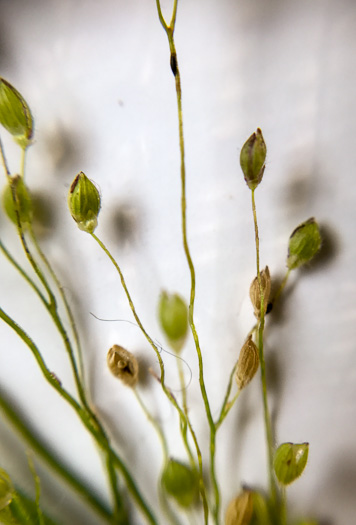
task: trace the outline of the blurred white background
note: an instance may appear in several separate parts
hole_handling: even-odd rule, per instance
[[[319,221],[324,237],[323,250],[313,266],[292,275],[284,298],[270,316],[266,333],[266,357],[276,441],[310,442],[309,461],[304,475],[288,491],[291,515],[317,517],[322,525],[351,525],[356,511],[356,285],[355,274],[356,8],[354,0],[241,0],[197,1],[179,0],[176,43],[182,80],[186,149],[189,239],[197,274],[196,322],[202,345],[207,388],[214,416],[218,414],[225,391],[228,375],[254,319],[247,292],[255,273],[254,236],[249,192],[239,167],[239,148],[258,125],[262,129],[269,153],[264,179],[256,194],[263,266],[267,263],[276,282],[284,276],[288,237],[299,223],[313,216]],[[0,73],[24,95],[35,117],[35,143],[27,155],[27,185],[48,204],[48,227],[40,231],[42,246],[57,270],[78,318],[83,340],[88,383],[95,406],[153,508],[158,509],[154,484],[160,470],[160,451],[157,439],[132,395],[110,375],[106,367],[106,352],[114,342],[139,355],[141,364],[158,370],[155,356],[136,327],[126,322],[101,322],[90,316],[133,321],[116,272],[88,235],[79,231],[67,211],[66,194],[75,175],[82,170],[99,185],[103,203],[97,232],[120,262],[138,311],[148,332],[165,345],[156,317],[157,299],[162,288],[189,297],[189,274],[181,243],[179,157],[174,79],[170,69],[167,39],[158,21],[154,0],[107,1],[81,0],[0,0]],[[97,492],[107,499],[106,481],[96,449],[72,412],[46,384],[28,350],[6,325],[0,324],[0,389],[47,441]],[[267,482],[260,385],[257,377],[242,395],[218,435],[217,461],[224,506],[239,491],[241,483],[264,488]],[[0,305],[26,329],[39,346],[48,365],[72,393],[74,389],[64,350],[47,314],[4,257],[0,258]],[[44,507],[64,524],[99,523],[40,462]],[[0,425],[0,466],[10,470],[17,484],[33,492],[24,446],[3,418]],[[175,415],[152,378],[148,378],[141,391],[168,433],[172,455],[184,459]],[[191,337],[183,354],[194,374],[188,390],[191,417],[207,456],[208,432],[199,391],[196,353]],[[1,240],[22,260],[14,228],[0,215]],[[1,134],[12,172],[19,170],[19,151],[3,130]],[[168,384],[179,396],[174,358],[164,353]],[[171,2],[164,1],[164,11],[170,14]]]

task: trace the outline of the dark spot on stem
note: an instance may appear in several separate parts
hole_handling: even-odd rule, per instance
[[[176,76],[178,71],[177,57],[176,53],[171,53],[170,59],[170,63],[171,69],[173,73],[174,76]]]

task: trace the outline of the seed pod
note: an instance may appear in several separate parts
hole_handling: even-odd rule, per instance
[[[259,355],[257,345],[253,342],[251,334],[244,344],[240,351],[237,367],[235,374],[235,379],[239,390],[242,390],[253,378],[258,369],[259,363]]]
[[[10,477],[6,471],[0,468],[0,511],[4,509],[6,506],[10,504],[13,498],[14,494],[14,488]]]
[[[159,301],[158,313],[161,326],[170,344],[175,351],[178,352],[182,349],[187,333],[188,327],[188,309],[184,300],[177,294],[169,294],[165,291],[161,293]]]
[[[252,304],[254,308],[254,314],[258,320],[260,318],[261,310],[261,299],[260,288],[257,275],[251,284],[250,289],[250,297]],[[264,301],[264,314],[266,314],[270,293],[271,287],[271,282],[270,273],[267,265],[261,273],[260,271],[261,285],[263,291]]]
[[[284,443],[278,447],[275,453],[274,460],[274,468],[278,481],[283,485],[288,485],[297,479],[303,472],[307,462],[309,449],[309,444],[307,443],[298,444],[288,443]]]
[[[321,237],[319,227],[314,218],[311,218],[299,225],[293,232],[290,237],[289,242],[287,264],[288,268],[292,270],[310,261],[318,252],[321,246]]]
[[[135,356],[131,353],[122,347],[117,345],[113,345],[109,350],[107,356],[107,363],[110,370],[114,376],[118,378],[127,386],[131,387],[135,387],[138,381],[138,375],[139,369],[137,360]]]
[[[0,77],[0,123],[13,137],[16,142],[25,150],[30,145],[33,134],[33,119],[28,105],[19,92],[9,83],[4,79]]]
[[[254,491],[252,494],[253,508],[253,514],[254,518],[253,523],[264,525],[274,525],[274,521],[272,516],[265,496],[258,492]]]
[[[164,468],[161,480],[163,489],[181,506],[186,508],[193,504],[197,499],[199,491],[199,480],[197,475],[190,467],[185,464],[171,458]]]
[[[248,490],[244,490],[241,494],[232,500],[228,505],[225,517],[225,525],[249,525],[251,521],[253,512],[253,503],[252,492]]]
[[[23,227],[32,223],[33,213],[33,207],[31,197],[21,175],[13,175],[4,190],[2,197],[4,209],[7,215],[12,222],[17,225],[19,219]]]
[[[97,218],[100,210],[101,202],[100,193],[92,181],[88,179],[84,173],[80,172],[75,178],[72,183],[68,195],[68,204],[70,212],[73,218],[77,223],[80,229],[92,234],[97,226]]]
[[[258,186],[262,179],[265,168],[265,162],[267,150],[265,142],[260,128],[258,128],[256,132],[251,135],[242,147],[240,155],[240,163],[244,176],[246,182],[250,189],[253,190]]]

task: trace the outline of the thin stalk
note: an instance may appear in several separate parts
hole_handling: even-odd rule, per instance
[[[58,324],[58,319],[54,318],[50,303],[47,301],[39,289],[29,276],[15,260],[4,246],[0,240],[0,248],[8,259],[11,264],[17,269],[26,281],[27,281],[37,294],[54,321],[63,338],[66,345],[68,345],[68,339],[65,332],[62,329],[61,323]],[[114,502],[119,502],[120,498],[117,488],[117,484],[115,471],[110,453],[108,453],[106,462],[108,474],[114,498]],[[99,428],[100,425],[94,414],[92,412],[87,403],[86,402],[86,407],[91,416],[96,422]],[[119,504],[116,503],[116,508],[119,508]]]
[[[156,419],[154,418],[145,404],[142,398],[139,393],[137,388],[133,388],[133,391],[138,402],[145,415],[154,428],[158,436],[161,443],[163,454],[165,464],[168,460],[168,447],[167,443],[166,438],[161,427],[158,423]]]
[[[202,456],[199,444],[197,438],[196,434],[190,420],[189,415],[187,401],[187,397],[185,383],[184,372],[181,359],[177,357],[177,364],[180,383],[181,388],[182,392],[182,400],[183,410],[185,414],[186,418],[186,423],[183,431],[186,435],[187,431],[187,426],[188,426],[195,445],[197,454],[199,470],[199,488],[202,500],[203,505],[205,525],[208,523],[208,518],[209,510],[203,475],[203,463]],[[195,463],[191,466],[195,469]]]
[[[30,237],[37,251],[39,256],[45,265],[58,290],[64,305],[67,316],[69,321],[73,336],[77,351],[78,358],[79,364],[79,373],[81,384],[84,385],[84,365],[83,361],[82,350],[80,340],[74,317],[67,299],[64,289],[52,267],[47,258],[40,247],[36,237],[33,230],[32,225],[30,225],[29,230]]]
[[[31,278],[16,261],[4,245],[0,239],[0,248],[3,253],[8,260],[15,268],[35,292],[37,294],[41,301],[47,308],[49,304],[42,293],[38,287]]]
[[[40,507],[41,487],[40,479],[37,473],[32,455],[30,451],[28,451],[27,454],[29,467],[33,477],[35,485],[35,502],[37,511],[38,525],[45,525],[43,516],[42,511]]]
[[[26,148],[22,148],[21,152],[20,169],[20,174],[24,179],[25,173],[25,163],[27,150],[27,146]]]
[[[96,495],[92,492],[60,461],[52,454],[46,446],[24,422],[23,418],[19,415],[5,398],[0,391],[0,407],[11,425],[31,449],[35,453],[60,477],[80,495],[92,508],[99,516],[109,522],[111,522],[111,513],[104,503],[99,500]]]
[[[280,514],[280,521],[281,525],[287,525],[287,502],[286,487],[282,485],[281,490],[281,495]]]
[[[258,328],[258,339],[257,344],[259,352],[260,365],[261,369],[261,379],[265,428],[267,446],[268,468],[269,480],[272,502],[276,503],[276,488],[273,471],[273,439],[271,421],[268,405],[267,392],[266,372],[264,354],[264,344],[263,337],[265,321],[264,308],[264,293],[261,281],[260,267],[259,238],[257,216],[256,210],[254,190],[251,190],[253,216],[255,233],[256,258],[257,276],[260,290],[261,304],[260,312],[261,312],[259,325]]]
[[[220,499],[220,493],[217,481],[215,469],[216,428],[213,419],[207,394],[204,379],[204,372],[202,355],[198,335],[194,321],[195,285],[196,279],[195,274],[195,270],[190,251],[187,238],[186,201],[186,180],[185,157],[185,148],[183,128],[182,94],[180,73],[174,39],[174,33],[178,0],[174,2],[173,12],[170,24],[168,26],[162,15],[159,0],[156,0],[159,18],[168,38],[169,46],[171,55],[170,59],[171,67],[175,80],[178,117],[179,139],[181,174],[181,213],[183,245],[190,273],[191,285],[189,309],[188,318],[195,345],[198,358],[199,368],[199,382],[210,431],[210,474],[213,486],[215,499],[215,507],[213,511],[214,519],[216,525],[219,521]]]
[[[8,177],[10,177],[10,171],[7,162],[3,146],[1,139],[1,136],[0,139],[0,155],[1,159],[5,174]]]
[[[95,418],[85,409],[63,388],[59,382],[48,369],[36,345],[23,329],[10,317],[0,308],[0,318],[14,330],[17,334],[29,348],[34,356],[45,378],[51,385],[71,406],[75,411],[88,431],[90,432],[99,446],[105,453],[110,455],[110,461],[119,469],[125,480],[128,489],[150,525],[158,525],[150,508],[143,498],[126,466],[120,457],[111,448],[108,440],[102,428]]]
[[[288,269],[272,301],[273,307],[277,301],[278,300],[286,285],[290,274],[291,273],[291,269]]]
[[[229,401],[230,394],[231,392],[234,375],[237,367],[238,362],[237,360],[230,374],[229,380],[226,393],[224,399],[218,420],[215,424],[217,429],[219,428],[237,399],[240,393],[240,390],[236,393],[234,397]]]
[[[165,372],[163,360],[156,345],[145,329],[137,313],[130,294],[127,287],[125,279],[120,267],[108,249],[100,239],[93,233],[91,235],[108,257],[118,272],[122,286],[126,295],[131,310],[137,324],[148,342],[155,352],[160,366],[160,382],[163,390],[166,396],[176,409],[179,414],[181,424],[185,422],[185,417],[184,413],[178,404],[175,398],[165,384]],[[193,457],[187,437],[182,434],[183,441],[189,458]]]

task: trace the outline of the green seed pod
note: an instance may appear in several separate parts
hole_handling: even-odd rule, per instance
[[[162,292],[159,300],[158,313],[161,326],[170,344],[175,351],[178,352],[182,349],[188,330],[188,308],[183,298],[176,294],[169,294],[166,292]]]
[[[101,200],[99,192],[93,182],[89,180],[83,172],[80,172],[75,178],[71,185],[68,195],[68,204],[70,212],[73,218],[77,223],[80,229],[88,233],[93,233],[97,225],[97,218],[100,210]]]
[[[283,485],[287,485],[291,483],[301,476],[307,463],[309,448],[309,444],[307,443],[298,444],[288,443],[284,443],[278,447],[275,453],[274,460],[274,468],[278,481]]]
[[[253,342],[251,334],[246,341],[241,349],[235,374],[235,379],[239,390],[242,390],[253,378],[258,369],[259,365],[259,355],[257,345]]]
[[[252,134],[242,147],[240,155],[240,163],[244,176],[246,182],[249,188],[253,190],[260,184],[265,170],[265,162],[267,150],[265,142],[260,128],[258,128],[255,133]]]
[[[14,494],[14,488],[10,477],[4,469],[0,468],[0,511],[2,510],[10,504],[13,498]]]
[[[109,350],[107,356],[107,363],[110,370],[113,375],[118,378],[127,386],[131,387],[135,387],[138,381],[139,366],[136,357],[131,353],[122,347],[117,345],[113,345]]]
[[[321,237],[319,227],[314,218],[311,218],[299,225],[293,232],[290,237],[289,241],[287,265],[290,270],[297,268],[302,265],[309,262],[317,253],[321,246]]]
[[[16,142],[25,150],[30,145],[33,134],[33,119],[28,105],[19,92],[10,84],[4,79],[0,77],[0,123],[13,137]]]
[[[241,494],[232,500],[228,505],[225,517],[225,525],[249,525],[251,521],[253,512],[253,503],[252,492],[248,490],[244,490]]]
[[[19,175],[13,175],[3,191],[2,199],[4,208],[7,215],[12,222],[17,225],[19,217],[22,226],[25,227],[27,225],[32,223],[33,213],[33,207],[31,197],[22,177]]]
[[[252,525],[273,525],[273,519],[272,519],[268,504],[266,500],[265,496],[258,492],[253,491],[252,495],[253,507],[253,516]]]
[[[197,499],[199,491],[199,480],[197,474],[188,466],[174,459],[170,459],[165,466],[162,474],[161,483],[164,490],[182,507],[186,508],[193,504]]]
[[[261,308],[261,299],[260,288],[257,275],[250,286],[250,297],[252,304],[254,308],[254,314],[258,320],[260,318]],[[266,311],[269,299],[271,287],[271,281],[270,274],[268,266],[266,266],[265,269],[260,272],[261,284],[263,292],[264,300],[264,315]]]

